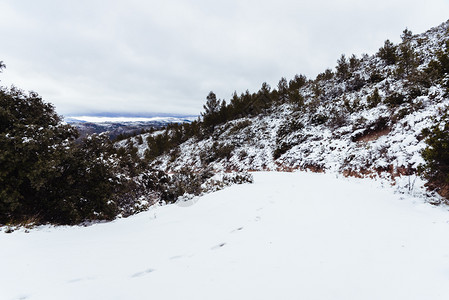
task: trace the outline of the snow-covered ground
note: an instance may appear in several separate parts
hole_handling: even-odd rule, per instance
[[[380,187],[380,182],[350,178],[338,178],[332,174],[267,172],[254,174],[255,184],[237,185],[183,204],[155,207],[148,211],[128,218],[86,227],[38,227],[27,233],[22,229],[9,234],[0,233],[0,299],[59,299],[303,299],[408,299],[449,299],[449,212],[446,206],[433,207],[421,199],[394,193],[391,187]]]

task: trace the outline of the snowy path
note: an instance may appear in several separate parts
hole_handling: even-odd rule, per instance
[[[255,173],[255,184],[237,186],[200,198],[198,202],[188,207],[173,205],[157,208],[130,218],[88,227],[42,227],[29,233],[15,232],[11,234],[0,233],[0,299],[29,299],[33,300],[72,299],[314,299],[434,299],[449,299],[449,212],[445,208],[422,204],[422,200],[393,194],[390,189],[375,188],[373,182],[350,179],[337,179],[331,175],[304,173]]]

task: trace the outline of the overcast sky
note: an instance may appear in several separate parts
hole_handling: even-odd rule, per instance
[[[229,0],[225,1],[203,0],[125,0],[88,0],[68,1],[46,0],[1,0],[0,5],[0,59],[8,66],[0,76],[2,86],[13,84],[23,89],[36,91],[47,101],[54,104],[58,113],[68,115],[94,114],[108,112],[141,115],[156,113],[199,114],[210,90],[214,91],[219,98],[228,100],[233,92],[256,92],[265,80],[274,88],[282,76],[290,79],[297,73],[312,78],[329,67],[333,69],[340,54],[374,54],[387,38],[398,43],[402,32],[407,26],[413,33],[420,33],[445,21],[449,16],[449,0],[412,1],[408,0]]]

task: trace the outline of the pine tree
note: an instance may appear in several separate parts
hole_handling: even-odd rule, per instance
[[[418,64],[415,52],[411,42],[413,36],[411,31],[406,28],[401,36],[402,42],[399,47],[399,53],[398,64],[399,66],[398,71],[399,75],[410,79],[414,74],[418,65]]]
[[[396,55],[397,48],[393,43],[388,40],[384,41],[384,46],[379,49],[378,56],[382,59],[383,59],[386,65],[394,65],[397,61],[397,53]]]
[[[220,100],[218,100],[215,94],[211,91],[206,98],[207,100],[206,104],[204,106],[203,104],[204,111],[202,114],[203,120],[203,124],[206,130],[210,131],[212,132],[214,128],[219,122],[218,118],[218,114],[220,110]]]
[[[341,81],[346,80],[349,76],[349,64],[344,54],[342,54],[340,58],[337,62],[336,71],[337,76]]]
[[[271,89],[270,85],[265,82],[263,82],[261,87],[257,94],[256,99],[256,105],[262,110],[268,109],[270,106],[272,101],[271,96]]]
[[[288,85],[287,81],[285,77],[282,77],[278,83],[277,88],[278,93],[279,97],[279,100],[281,103],[285,103],[288,99]]]
[[[428,146],[422,151],[422,156],[425,162],[425,164],[420,167],[420,172],[425,178],[429,180],[429,187],[432,189],[436,189],[441,195],[447,199],[449,199],[449,117],[447,112],[442,115],[442,119],[429,129],[422,130],[425,137],[427,138],[425,140]]]
[[[220,102],[217,98],[214,92],[211,91],[206,98],[207,100],[206,104],[204,105],[203,106],[203,107],[205,111],[203,114],[206,115],[212,115],[218,112],[220,107]]]
[[[377,106],[381,101],[382,100],[379,94],[379,92],[378,88],[375,88],[374,92],[373,90],[373,94],[367,97],[368,108],[373,108]]]

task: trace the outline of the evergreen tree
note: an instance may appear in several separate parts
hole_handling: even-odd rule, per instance
[[[205,113],[202,113],[203,120],[203,124],[206,130],[211,131],[213,131],[214,127],[219,123],[218,115],[220,110],[220,102],[217,98],[215,94],[211,91],[206,98],[207,100],[206,104],[204,106],[203,104],[204,112]]]
[[[94,135],[78,141],[79,134],[76,129],[63,123],[51,104],[45,103],[37,93],[31,92],[27,94],[16,88],[6,89],[1,87],[0,92],[0,224],[25,222],[32,220],[41,223],[75,224],[84,220],[103,219],[113,219],[124,205],[136,198],[128,197],[132,187],[136,188],[130,177],[137,175],[139,166],[136,149],[129,147],[120,155],[106,135]]]
[[[256,96],[257,100],[256,103],[260,110],[264,110],[269,108],[271,104],[272,101],[271,96],[271,89],[270,85],[265,82],[263,82],[261,87]]]
[[[418,65],[416,61],[416,55],[412,46],[408,43],[404,43],[400,45],[399,50],[400,48],[400,53],[398,62],[399,68],[398,70],[401,75],[407,78],[414,74]]]
[[[300,75],[296,74],[293,79],[289,81],[289,88],[290,90],[294,89],[298,89],[302,87],[307,83],[307,79],[305,75]]]
[[[333,78],[334,74],[331,69],[330,70],[329,68],[325,70],[325,72],[318,74],[316,78],[316,81],[325,81],[329,80]]]
[[[336,73],[337,77],[342,81],[347,79],[349,76],[349,64],[344,54],[343,53],[338,61],[337,60]]]
[[[379,92],[378,88],[375,88],[374,92],[373,90],[373,94],[367,97],[368,108],[373,108],[380,104],[382,99],[381,98],[379,94]]]
[[[285,77],[282,77],[278,83],[277,88],[278,93],[279,97],[279,101],[282,103],[286,102],[288,99],[288,85],[287,81]]]
[[[442,116],[441,120],[429,129],[424,130],[423,133],[426,137],[426,142],[428,146],[423,150],[422,154],[425,164],[420,167],[420,172],[425,178],[429,180],[429,186],[433,189],[439,190],[440,194],[448,199],[449,199],[449,117],[447,112]]]
[[[212,115],[218,112],[220,107],[220,102],[217,98],[214,92],[211,91],[206,98],[207,100],[206,104],[204,106],[203,104],[204,111],[205,109],[204,115]]]
[[[418,65],[417,59],[411,42],[413,36],[411,31],[406,28],[401,36],[402,40],[401,46],[400,44],[399,49],[399,53],[398,64],[399,66],[398,71],[399,75],[410,79],[414,74]]]
[[[294,105],[296,109],[303,107],[304,103],[304,97],[300,94],[299,90],[298,90],[294,89],[296,90],[291,90],[289,93],[289,101]]]
[[[355,72],[360,66],[361,61],[353,54],[349,60],[349,66],[350,72]]]
[[[394,65],[397,61],[397,56],[396,54],[397,48],[393,43],[388,40],[384,41],[384,46],[379,49],[378,56],[382,59],[383,59],[387,66],[388,65]]]
[[[408,43],[412,40],[413,36],[413,33],[407,28],[406,28],[401,35],[402,42],[404,43]]]

